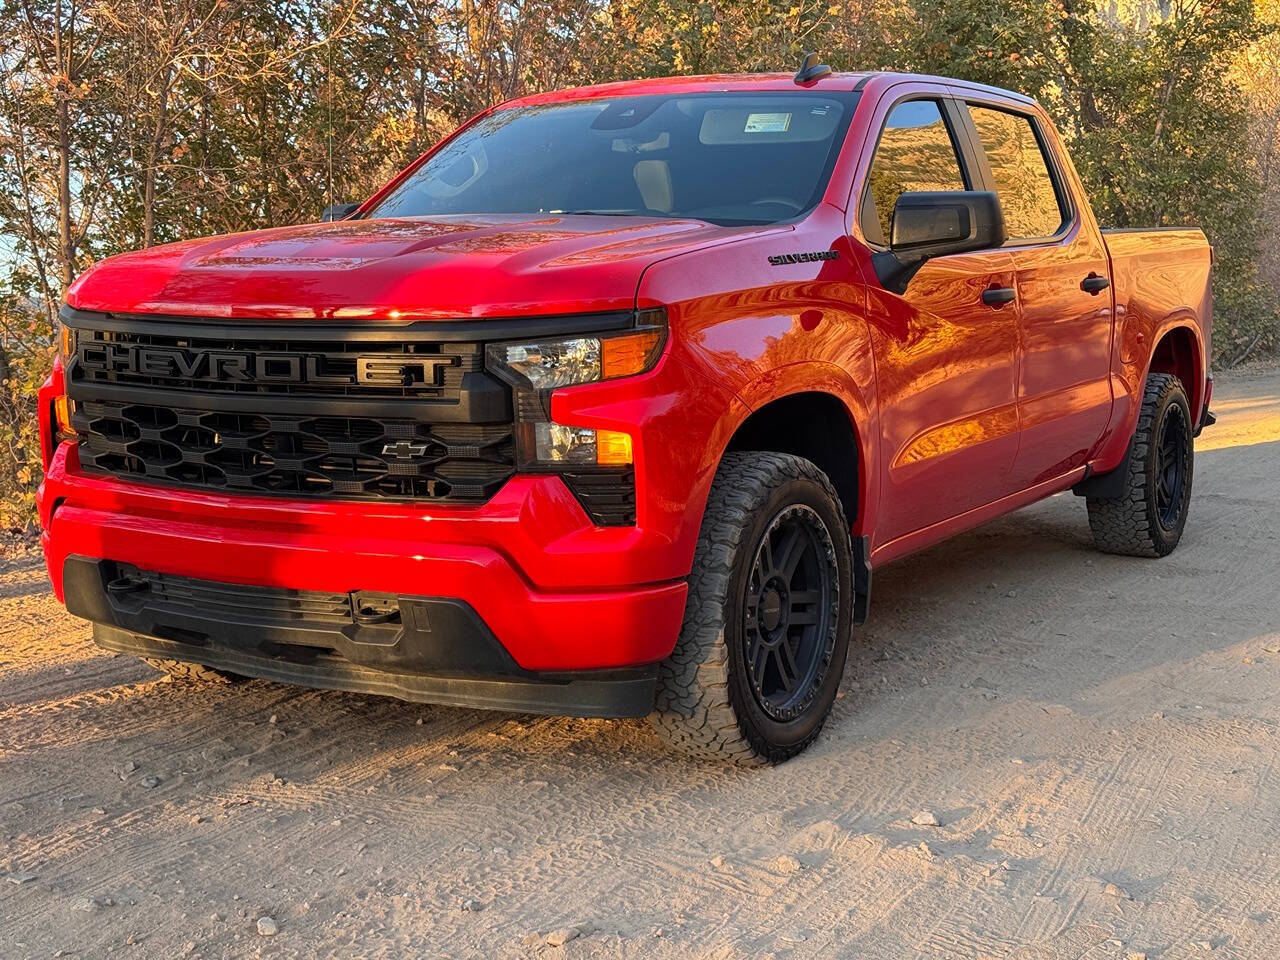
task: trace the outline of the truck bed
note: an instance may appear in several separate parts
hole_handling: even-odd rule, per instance
[[[1105,229],[1103,233],[1112,263],[1112,285],[1114,292],[1120,363],[1129,364],[1146,359],[1158,327],[1183,316],[1201,333],[1203,357],[1208,358],[1211,343],[1212,297],[1210,278],[1212,252],[1205,234],[1198,228],[1169,227],[1149,229]],[[1194,410],[1198,398],[1191,397]]]
[[[1110,438],[1098,461],[1108,467],[1120,461],[1132,431],[1148,367],[1181,373],[1187,386],[1193,416],[1201,415],[1208,397],[1208,382],[1195,371],[1207,371],[1211,354],[1212,309],[1211,266],[1214,253],[1202,229],[1188,227],[1102,229],[1110,260],[1115,317],[1112,370],[1117,380]],[[1184,335],[1162,341],[1161,336],[1173,327],[1184,327]],[[1167,355],[1152,355],[1153,344],[1167,344]]]

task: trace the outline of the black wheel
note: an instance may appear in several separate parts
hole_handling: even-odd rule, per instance
[[[1116,498],[1087,498],[1090,524],[1095,543],[1104,552],[1135,556],[1160,557],[1171,553],[1179,542],[1187,520],[1192,483],[1194,459],[1192,424],[1189,402],[1180,380],[1172,375],[1162,373],[1149,375],[1127,469],[1124,494]]]
[[[237,674],[231,673],[200,664],[170,659],[144,658],[144,662],[159,671],[179,680],[213,683],[237,683],[247,679]]]
[[[795,456],[772,453],[733,453],[726,456],[715,479],[701,529],[681,635],[672,656],[661,665],[654,726],[669,743],[700,758],[721,759],[744,764],[782,761],[800,752],[817,737],[835,699],[847,652],[852,616],[852,566],[849,528],[840,501],[826,475],[809,461]]]

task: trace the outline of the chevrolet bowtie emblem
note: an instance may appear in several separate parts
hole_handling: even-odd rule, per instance
[[[411,459],[425,455],[427,448],[426,444],[417,444],[402,440],[395,443],[384,445],[382,452],[384,456],[388,456],[398,459]]]

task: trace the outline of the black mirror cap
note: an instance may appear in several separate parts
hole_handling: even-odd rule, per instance
[[[904,292],[911,278],[928,259],[945,255],[1000,247],[1006,239],[1002,210],[996,193],[988,191],[915,191],[902,193],[896,201],[891,229],[890,250],[873,255],[877,274],[886,288],[898,293]]]
[[[357,211],[361,205],[360,203],[345,203],[341,204],[333,204],[325,208],[320,219],[324,222],[339,221],[347,218]]]

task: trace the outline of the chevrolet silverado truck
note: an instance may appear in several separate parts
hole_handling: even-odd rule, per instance
[[[686,77],[594,86],[515,99],[472,118],[362,204],[330,207],[324,221],[175,243],[104,259],[75,280],[61,314],[60,356],[39,397],[45,474],[38,501],[53,590],[106,648],[138,656],[175,675],[220,681],[252,677],[450,705],[576,716],[649,717],[664,739],[696,756],[749,764],[785,760],[815,740],[835,700],[853,628],[868,617],[873,569],[1063,490],[1083,496],[1096,545],[1112,553],[1159,558],[1182,537],[1192,484],[1193,438],[1210,421],[1211,249],[1199,229],[1102,230],[1045,110],[1017,93],[934,76],[836,73],[810,57],[798,74]]]

